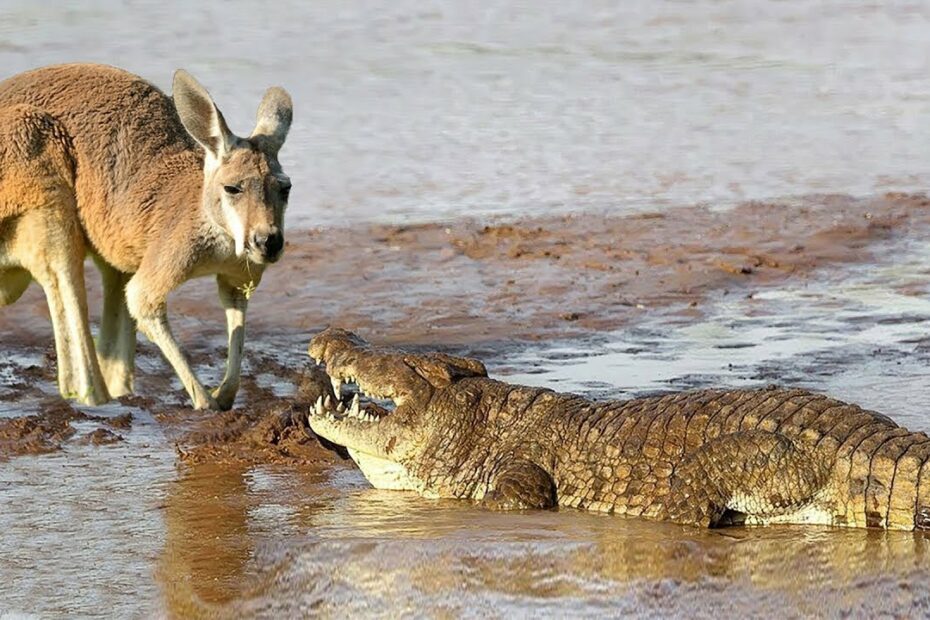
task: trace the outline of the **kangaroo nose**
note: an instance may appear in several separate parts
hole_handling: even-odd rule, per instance
[[[274,229],[269,233],[258,233],[253,236],[253,242],[255,247],[260,250],[265,257],[271,259],[276,259],[283,248],[284,242],[283,234],[278,229]]]

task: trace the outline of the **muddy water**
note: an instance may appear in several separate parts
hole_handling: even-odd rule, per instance
[[[290,221],[316,224],[344,220],[432,220],[470,214],[538,214],[582,209],[617,210],[836,191],[859,194],[927,186],[926,118],[930,117],[930,39],[926,36],[930,7],[926,2],[876,3],[742,0],[735,2],[492,0],[476,5],[451,2],[332,0],[313,2],[281,0],[271,10],[262,2],[198,2],[195,9],[179,0],[123,4],[99,0],[50,9],[32,0],[6,0],[0,8],[0,67],[5,75],[46,63],[88,60],[119,64],[167,88],[174,68],[185,66],[209,85],[234,129],[246,132],[263,88],[281,82],[293,92],[297,104],[296,123],[281,159],[295,179]]]
[[[13,458],[0,467],[0,610],[87,616],[247,616],[498,617],[540,614],[594,617],[622,615],[700,617],[760,615],[787,617],[930,613],[930,539],[921,534],[795,528],[735,529],[710,532],[576,512],[493,514],[459,502],[428,501],[409,494],[373,491],[350,463],[314,448],[302,459],[181,460],[173,448],[187,426],[205,417],[175,407],[184,400],[150,346],[140,352],[146,393],[159,395],[155,402],[81,409],[104,418],[132,411],[132,429],[118,431],[126,440],[109,446],[84,446],[78,441],[100,423],[74,422],[77,433],[58,453]],[[871,262],[821,270],[774,285],[712,294],[700,318],[648,312],[624,329],[579,340],[492,347],[485,358],[492,373],[510,380],[581,392],[599,399],[710,385],[749,386],[777,382],[809,387],[887,412],[914,429],[930,430],[924,379],[930,358],[927,251],[920,238],[905,234],[877,243]],[[305,364],[291,337],[257,334],[246,369],[245,399],[259,408],[299,392],[294,370]],[[12,417],[47,409],[54,389],[44,349],[22,344],[0,372],[1,417]],[[215,343],[194,350],[199,371],[209,378],[219,373]],[[17,378],[30,371],[39,378],[24,387]]]

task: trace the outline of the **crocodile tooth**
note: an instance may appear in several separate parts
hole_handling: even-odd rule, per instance
[[[331,381],[333,392],[336,398],[340,398],[341,394],[341,385],[342,383],[340,379],[336,377],[331,377]]]
[[[332,407],[332,401],[331,396],[327,395],[324,400],[324,408],[329,411]]]
[[[317,415],[322,415],[324,411],[323,408],[323,396],[319,396],[314,405],[314,410]]]
[[[340,401],[337,406],[336,411],[339,413],[344,413],[346,409],[345,404],[341,401]]]
[[[360,413],[360,399],[358,394],[355,394],[350,407],[350,415],[355,416],[353,417],[358,417]]]

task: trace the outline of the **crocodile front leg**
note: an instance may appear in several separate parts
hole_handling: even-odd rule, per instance
[[[483,497],[482,504],[486,507],[498,510],[548,509],[557,507],[556,489],[553,479],[544,469],[534,463],[522,459],[508,464],[494,477],[492,489]]]
[[[829,468],[800,448],[786,436],[775,432],[753,430],[736,432],[716,438],[689,455],[674,471],[666,507],[669,519],[679,523],[704,527],[714,527],[744,520],[758,521],[794,513],[813,504],[829,478]]]

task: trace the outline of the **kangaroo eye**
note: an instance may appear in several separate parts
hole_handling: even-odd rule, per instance
[[[234,195],[242,193],[242,189],[240,187],[231,185],[224,186],[224,190],[227,194]]]
[[[282,198],[286,201],[288,200],[291,189],[290,185],[286,186],[283,186],[280,191],[281,193]]]

